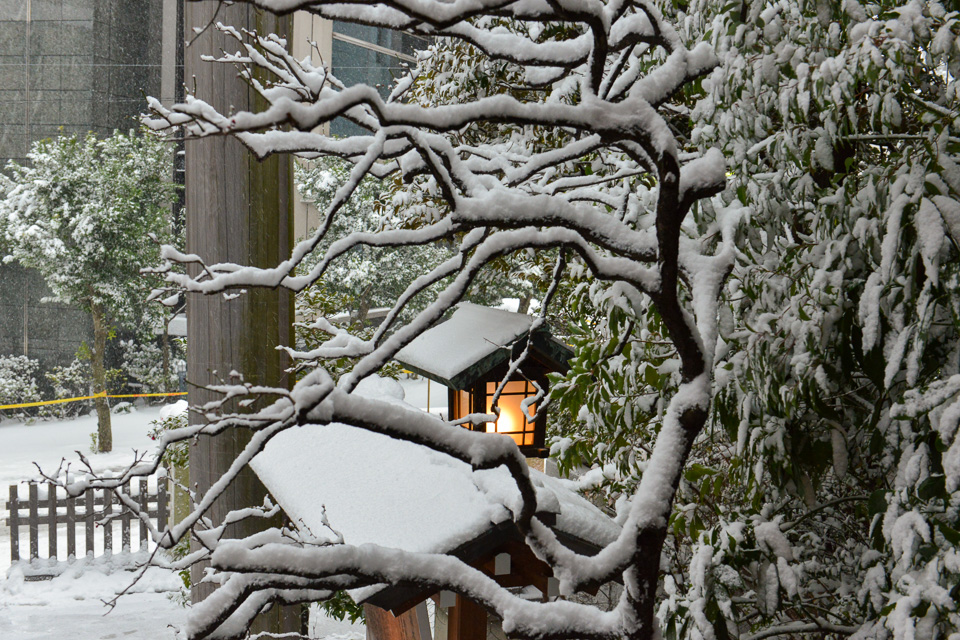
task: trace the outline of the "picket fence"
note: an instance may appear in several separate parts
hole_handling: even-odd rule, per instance
[[[97,557],[114,553],[115,530],[118,525],[121,551],[145,551],[148,546],[148,532],[146,524],[120,503],[111,490],[89,489],[78,497],[68,497],[63,489],[48,483],[9,486],[6,523],[9,529],[11,563],[15,564],[25,560],[37,567],[47,566],[51,575],[58,573],[57,563],[61,534],[65,531],[67,560],[77,558],[77,532],[82,532],[86,557]],[[143,478],[132,480],[121,488],[122,492],[130,496],[158,527],[163,527],[167,524],[168,504],[167,477],[155,476],[149,479]],[[42,529],[46,529],[47,547],[46,559],[39,555]],[[138,544],[135,550],[131,545],[131,532],[136,528]],[[28,555],[22,552],[28,542]]]

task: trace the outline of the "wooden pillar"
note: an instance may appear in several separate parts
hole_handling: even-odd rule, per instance
[[[456,599],[456,604],[448,609],[448,631],[447,640],[486,640],[487,634],[487,612],[483,607],[457,594]]]
[[[403,613],[399,616],[395,616],[390,612],[375,606],[367,604],[363,605],[366,619],[366,640],[431,640],[429,630],[426,607],[422,604]]]
[[[292,245],[292,164],[290,156],[275,156],[260,162],[232,137],[215,137],[185,142],[186,249],[210,263],[227,262],[270,268],[289,256]],[[253,384],[289,388],[288,359],[276,346],[292,344],[293,298],[287,291],[254,290],[229,301],[220,296],[187,295],[189,403],[196,406],[220,397],[195,386],[220,383],[235,369]],[[263,100],[238,77],[234,65],[200,61],[202,55],[220,56],[223,51],[237,51],[238,44],[211,25],[211,21],[262,33],[292,34],[292,16],[279,17],[246,4],[225,5],[215,0],[185,3],[185,35],[192,40],[196,28],[206,29],[185,52],[185,83],[225,115],[237,110],[256,111],[263,109]],[[203,492],[217,481],[249,440],[249,434],[232,428],[222,435],[201,437],[190,451],[190,484]],[[207,515],[219,524],[226,512],[263,503],[266,490],[251,470],[246,468],[217,500]],[[255,624],[253,631],[299,632],[299,607],[273,608]],[[278,522],[244,521],[227,529],[225,537],[244,537]],[[194,574],[192,597],[196,601],[205,598],[214,587],[199,582],[201,567]],[[265,406],[260,400],[250,410]],[[198,419],[191,413],[191,424]]]

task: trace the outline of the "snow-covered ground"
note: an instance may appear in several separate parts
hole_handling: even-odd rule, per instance
[[[172,598],[179,586],[178,576],[153,568],[110,608],[105,603],[131,584],[132,575],[124,571],[108,572],[97,564],[87,567],[83,561],[74,565],[74,570],[49,581],[25,582],[21,573],[14,569],[6,580],[0,582],[0,637],[4,640],[174,640],[176,627],[183,627],[189,610]],[[363,625],[330,619],[318,614],[315,608],[311,620],[310,637],[331,640],[363,640],[365,633]]]
[[[106,454],[91,454],[91,434],[97,431],[97,422],[94,414],[65,421],[38,421],[28,424],[9,419],[0,421],[0,485],[9,485],[39,476],[35,462],[45,471],[56,470],[62,459],[66,459],[74,469],[79,469],[77,451],[82,452],[98,470],[120,470],[131,462],[134,449],[141,452],[156,449],[156,444],[147,437],[151,421],[157,419],[160,406],[138,408],[134,412],[112,415],[113,433],[113,452]]]
[[[75,562],[70,570],[53,580],[27,582],[20,568],[10,569],[10,544],[4,507],[0,525],[0,640],[102,640],[128,638],[139,640],[171,640],[174,636],[174,627],[184,624],[188,610],[173,599],[180,585],[179,577],[167,572],[152,568],[111,611],[104,603],[132,583],[133,573],[117,569],[110,562]],[[107,454],[90,453],[91,433],[96,432],[96,418],[92,415],[66,421],[40,421],[28,424],[8,419],[0,422],[0,499],[5,504],[8,494],[7,487],[39,476],[37,465],[45,472],[55,471],[64,459],[75,470],[81,470],[77,451],[82,452],[98,472],[119,471],[131,462],[135,452],[153,451],[155,444],[147,435],[158,416],[160,407],[141,407],[130,413],[113,416],[114,451]],[[446,412],[446,387],[420,379],[402,381],[408,403],[434,412]],[[313,615],[311,619],[311,637],[333,640],[361,640],[365,634],[364,627]],[[42,556],[48,545],[41,528],[40,550]],[[66,549],[65,534],[58,544],[60,550]]]
[[[0,585],[0,638],[15,640],[103,640],[115,638],[135,638],[139,640],[172,640],[175,632],[171,626],[183,626],[188,610],[169,597],[180,587],[177,575],[153,568],[131,588],[132,592],[120,598],[113,610],[104,604],[132,583],[133,574],[121,570],[112,572],[100,562],[88,567],[86,561],[74,563],[70,571],[49,581],[26,582],[20,569],[15,567]]]
[[[447,387],[421,377],[417,379],[402,379],[401,384],[404,388],[406,402],[416,407],[429,411],[434,414],[441,413],[446,415],[447,409]]]

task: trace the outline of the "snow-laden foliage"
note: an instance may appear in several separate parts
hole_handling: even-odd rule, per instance
[[[147,235],[154,234],[162,241],[169,241],[168,206],[172,195],[170,153],[158,136],[117,133],[107,138],[64,136],[35,143],[28,155],[29,166],[7,165],[11,176],[0,177],[0,231],[8,254],[3,258],[40,270],[56,299],[89,310],[94,304],[108,310],[112,322],[135,326],[144,312],[145,293],[150,287],[138,277],[140,268],[154,264],[160,249]]]
[[[130,339],[119,342],[122,354],[121,370],[131,379],[142,385],[141,393],[160,393],[178,389],[179,380],[177,372],[177,364],[183,362],[179,345],[176,341],[172,342],[165,373],[164,366],[163,347],[152,341]]]
[[[716,396],[711,424],[694,448],[671,521],[665,593],[658,612],[667,636],[695,638],[756,637],[831,633],[866,638],[943,638],[957,632],[958,543],[956,436],[958,417],[960,205],[957,73],[960,68],[960,17],[949,3],[912,1],[842,2],[781,0],[733,3],[689,2],[671,11],[685,42],[710,41],[721,62],[677,110],[694,121],[676,130],[691,147],[725,149],[731,181],[720,201],[749,207],[737,237],[738,256],[721,300],[714,372]],[[579,416],[554,444],[566,465],[597,464],[593,487],[614,502],[642,477],[648,448],[661,421],[665,393],[675,382],[678,362],[657,318],[618,308],[607,287],[585,282],[576,301],[589,315],[574,338],[579,354],[564,385],[563,405]],[[695,231],[710,235],[717,204],[694,211]]]
[[[331,264],[323,281],[303,292],[297,299],[298,315],[304,319],[346,313],[354,320],[364,323],[369,310],[390,305],[406,287],[407,283],[424,271],[435,267],[453,254],[451,250],[439,244],[400,250],[361,246],[351,249]],[[324,255],[334,239],[356,232],[377,232],[388,224],[383,215],[384,188],[380,181],[368,176],[362,180],[351,198],[343,204],[340,214],[333,222],[325,240],[302,265],[301,272],[308,273]],[[335,158],[323,158],[307,163],[296,163],[295,168],[295,182],[302,199],[324,212],[334,200],[340,186],[349,180],[351,164]]]
[[[53,390],[53,399],[66,399],[91,395],[91,373],[88,359],[83,359],[76,357],[68,366],[56,365],[43,374]],[[91,404],[89,400],[50,405],[47,409],[49,414],[60,419],[67,419],[89,411]]]
[[[0,405],[19,404],[40,401],[40,396],[38,381],[39,361],[23,356],[0,356]],[[0,418],[23,415],[23,410],[7,409],[0,412]]]
[[[144,303],[151,288],[138,271],[159,260],[159,242],[170,242],[168,212],[173,193],[171,155],[161,139],[153,133],[138,135],[131,132],[100,139],[89,133],[86,137],[64,136],[35,143],[28,154],[29,166],[7,165],[10,176],[0,175],[0,244],[5,250],[4,262],[16,261],[41,273],[55,298],[90,312],[95,333],[90,358],[95,393],[106,391],[105,349],[112,327],[151,324],[146,318],[159,312]],[[108,405],[105,399],[97,399],[100,451],[109,451],[112,446]]]
[[[369,310],[389,308],[412,280],[455,255],[453,243],[438,242],[420,246],[381,248],[362,245],[353,248],[328,265],[324,279],[297,295],[297,316],[306,320],[324,316],[349,315],[351,321],[366,324]],[[404,187],[400,180],[383,182],[369,176],[361,180],[351,198],[344,203],[322,242],[300,266],[299,273],[308,273],[322,259],[332,242],[353,232],[371,232],[420,226],[423,222],[417,218],[419,206],[410,203],[415,198],[422,198],[430,188],[417,179],[411,187]],[[334,157],[326,157],[295,165],[295,184],[303,200],[321,211],[326,211],[336,197],[338,189],[350,179],[350,163]],[[527,278],[511,273],[506,278],[502,269],[480,274],[467,299],[480,304],[498,304],[503,297],[528,295]],[[409,319],[429,302],[429,295],[421,294],[408,303],[402,319]],[[314,337],[307,323],[301,333],[310,347]],[[415,86],[423,92],[426,82],[418,81]]]

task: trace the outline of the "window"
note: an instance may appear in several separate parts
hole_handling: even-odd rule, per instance
[[[429,44],[428,39],[400,33],[386,29],[335,21],[333,25],[332,60],[332,72],[346,87],[362,83],[377,87],[382,97],[387,97],[395,79],[410,65],[415,63],[414,53],[418,49],[426,48]],[[331,134],[338,136],[361,135],[366,132],[363,128],[344,118],[339,118],[331,123]]]

